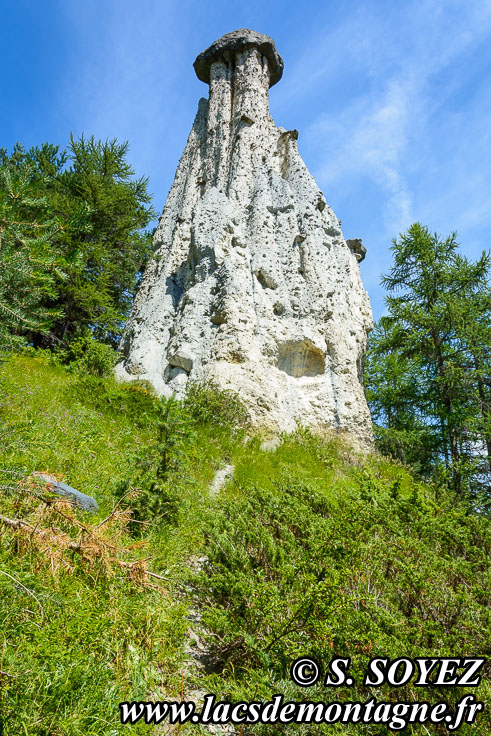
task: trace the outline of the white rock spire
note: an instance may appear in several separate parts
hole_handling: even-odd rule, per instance
[[[269,113],[268,88],[280,80],[284,66],[271,38],[246,29],[224,35],[197,58],[194,65],[198,77],[209,85],[209,100],[200,99],[197,115],[154,237],[155,253],[146,270],[122,342],[123,358],[115,370],[121,379],[148,379],[160,394],[182,396],[188,381],[202,381],[210,377],[222,387],[238,391],[248,405],[253,423],[289,431],[299,422],[311,426],[329,426],[347,431],[367,446],[371,441],[371,424],[361,379],[366,336],[372,325],[370,304],[360,278],[358,260],[364,246],[350,247],[345,241],[339,223],[297,151],[297,132],[276,127]]]

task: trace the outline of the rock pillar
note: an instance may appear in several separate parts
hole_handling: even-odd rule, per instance
[[[368,297],[362,285],[358,263],[360,249],[346,243],[339,223],[297,151],[297,131],[276,127],[269,113],[269,88],[280,80],[284,65],[271,38],[245,29],[225,35],[197,57],[194,66],[198,77],[209,85],[209,99],[202,99],[154,238],[155,252],[145,272],[121,345],[122,359],[115,371],[121,379],[149,379],[160,394],[182,396],[188,382],[210,379],[241,394],[255,424],[290,431],[299,423],[312,426],[327,426],[349,432],[361,445],[371,445],[371,424],[362,384],[362,366],[367,334],[373,323]]]

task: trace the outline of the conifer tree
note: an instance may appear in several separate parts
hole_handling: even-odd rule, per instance
[[[116,140],[100,141],[93,137],[76,139],[72,135],[67,150],[47,143],[27,151],[17,144],[10,156],[4,151],[0,151],[0,165],[16,171],[28,165],[31,190],[44,202],[54,222],[66,223],[53,234],[53,244],[65,263],[65,277],[55,273],[52,290],[45,292],[42,304],[53,316],[49,331],[31,333],[30,339],[37,346],[52,347],[69,344],[73,340],[87,335],[116,346],[132,303],[141,273],[151,252],[152,233],[145,230],[155,214],[152,208],[147,179],[134,177],[134,172],[127,160],[129,143],[120,143]]]
[[[376,443],[379,450],[394,457],[404,463],[412,465],[416,470],[426,476],[431,475],[438,464],[439,432],[439,420],[428,411],[423,409],[425,404],[424,366],[420,355],[409,356],[393,347],[402,337],[396,333],[401,328],[392,318],[385,316],[379,320],[370,336],[364,371],[366,394],[373,420]]]
[[[148,191],[148,180],[144,178],[135,179],[133,169],[127,161],[128,142],[120,143],[116,140],[98,141],[93,138],[75,140],[72,135],[67,153],[69,166],[56,175],[49,197],[53,208],[65,216],[72,216],[83,204],[89,208],[89,225],[87,231],[79,232],[71,230],[60,243],[66,252],[77,250],[83,267],[71,270],[68,281],[58,283],[59,295],[55,305],[63,309],[63,317],[56,322],[53,331],[57,338],[67,342],[89,329],[96,338],[116,345],[132,304],[140,275],[151,252],[152,234],[144,230],[155,215],[151,205],[151,196]]]
[[[48,210],[46,200],[38,196],[34,173],[31,167],[22,160],[8,162],[2,150],[2,163],[0,167],[0,350],[5,350],[23,342],[26,331],[45,332],[59,315],[59,310],[45,305],[56,296],[55,281],[66,278],[63,268],[66,264],[54,244],[62,226]]]
[[[444,239],[417,223],[392,243],[394,261],[391,271],[381,279],[388,292],[386,300],[388,315],[383,317],[371,340],[368,375],[368,397],[376,418],[385,426],[385,442],[397,456],[396,431],[414,432],[416,454],[420,444],[429,452],[434,464],[442,463],[452,486],[459,494],[469,489],[478,492],[489,469],[491,441],[490,424],[491,390],[490,350],[491,340],[490,314],[491,298],[489,283],[490,255],[485,253],[474,263],[459,253],[455,233]]]

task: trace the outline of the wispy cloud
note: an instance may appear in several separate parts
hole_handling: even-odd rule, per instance
[[[332,155],[317,168],[317,176],[324,187],[333,188],[341,178],[349,179],[362,176],[369,178],[386,191],[388,196],[384,208],[386,227],[393,232],[398,232],[412,217],[411,195],[401,169],[401,159],[407,146],[410,117],[409,109],[415,97],[414,83],[400,80],[391,80],[382,98],[371,104],[365,96],[340,113],[335,124],[336,139],[329,119],[321,118],[311,126],[308,134],[319,142],[325,137],[329,138],[329,150]]]
[[[361,269],[378,314],[383,299],[379,284],[380,271],[388,269],[390,240],[416,219],[443,233],[457,228],[463,244],[472,242],[470,255],[479,251],[491,229],[488,205],[491,195],[491,89],[486,81],[491,74],[491,0],[408,0],[402,4],[387,0],[313,0],[308,11],[292,0],[265,4],[255,0],[239,6],[223,0],[208,4],[193,0],[140,0],[139,4],[131,0],[57,0],[64,36],[70,38],[71,50],[57,68],[58,110],[76,134],[82,132],[130,140],[132,161],[138,173],[149,174],[157,210],[162,207],[195,114],[198,98],[207,94],[207,88],[195,78],[191,65],[195,54],[222,33],[242,26],[254,27],[273,36],[285,61],[285,75],[271,93],[271,110],[278,124],[300,129],[299,149],[344,225],[347,237],[364,237],[369,254]]]
[[[364,8],[343,25],[342,38],[347,39],[344,51],[344,69],[338,57],[333,62],[331,38],[325,38],[322,43],[328,50],[323,71],[325,78],[332,80],[335,73],[342,74],[357,66],[364,85],[358,91],[356,83],[351,85],[355,93],[341,109],[331,102],[329,112],[318,115],[307,131],[307,147],[321,151],[314,169],[320,184],[327,189],[339,187],[356,178],[366,178],[384,191],[383,220],[387,233],[395,234],[407,227],[414,218],[415,175],[425,165],[424,150],[434,133],[431,122],[440,108],[457,92],[460,83],[458,65],[489,34],[491,27],[491,3],[469,2],[465,7],[458,3],[433,1],[412,3],[399,12],[380,17]],[[312,50],[312,59],[322,59],[321,47]],[[319,85],[319,70],[317,66],[317,74],[306,85]],[[360,60],[366,60],[365,69],[361,68]],[[302,66],[308,65],[308,59],[302,59]],[[332,81],[325,85],[327,95]],[[310,90],[304,88],[303,94],[308,95]]]

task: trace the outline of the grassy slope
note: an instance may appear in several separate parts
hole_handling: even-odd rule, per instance
[[[404,468],[374,456],[359,466],[341,445],[301,432],[283,442],[275,452],[262,452],[257,437],[245,443],[221,422],[195,421],[186,443],[184,459],[163,490],[179,502],[175,522],[141,525],[141,534],[129,535],[127,516],[118,514],[97,530],[95,526],[106,518],[125,489],[150,487],[157,450],[157,413],[154,399],[141,387],[119,387],[110,380],[83,379],[44,359],[23,356],[0,365],[0,468],[18,471],[19,476],[38,470],[53,472],[78,489],[97,498],[101,511],[91,519],[68,508],[46,505],[4,472],[0,514],[29,521],[32,527],[49,531],[53,538],[36,542],[35,536],[3,528],[0,538],[0,616],[3,622],[0,646],[0,669],[14,677],[0,679],[4,734],[38,736],[106,736],[125,733],[150,733],[150,726],[119,726],[117,703],[123,699],[162,699],[179,696],[182,687],[194,686],[238,698],[266,697],[278,691],[301,700],[306,692],[294,692],[288,677],[289,662],[300,654],[312,653],[325,663],[333,654],[352,656],[355,675],[361,672],[370,656],[481,655],[487,648],[485,522],[413,480]],[[192,578],[193,604],[201,609],[218,672],[194,684],[183,657],[187,626],[182,581],[189,582],[188,559],[206,554],[206,569]],[[235,479],[216,499],[210,499],[207,489],[217,467],[231,461],[236,466]],[[402,692],[376,691],[376,697],[437,700],[450,694],[408,690]],[[127,567],[138,558],[166,580],[145,576],[142,566]],[[86,539],[84,552],[62,548],[65,542]],[[472,733],[486,733],[484,715]],[[326,699],[325,691],[311,691],[307,697]],[[355,696],[364,700],[371,694],[358,687]],[[353,700],[354,693],[347,690],[335,696]],[[294,727],[292,733],[325,733]]]

